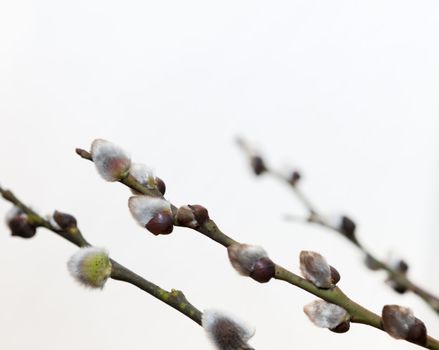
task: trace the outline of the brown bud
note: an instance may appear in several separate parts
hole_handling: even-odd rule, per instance
[[[404,284],[398,283],[397,279],[393,279],[391,274],[390,273],[389,277],[386,282],[388,283],[393,290],[400,294],[404,294],[407,290],[407,288]],[[406,275],[409,269],[409,265],[403,260],[396,260],[398,261],[392,263],[391,266],[394,270],[395,271],[403,275]]]
[[[204,224],[209,218],[208,210],[204,207],[200,205],[189,205],[189,206],[192,210],[196,221],[197,221],[200,226]]]
[[[296,186],[296,185],[301,178],[301,174],[297,171],[293,171],[290,176],[289,180],[288,181],[292,186]]]
[[[407,287],[403,285],[396,282],[394,282],[390,284],[392,289],[399,294],[403,294],[407,292]]]
[[[427,332],[425,324],[420,320],[417,317],[415,320],[415,324],[410,329],[407,336],[406,340],[413,343],[417,344],[421,346],[425,346],[427,342]]]
[[[333,285],[335,285],[339,282],[341,277],[337,269],[330,265],[329,268],[330,266],[331,277]]]
[[[70,215],[71,214],[64,213],[57,211],[55,211],[53,215],[54,220],[62,230],[66,230],[77,227],[77,222],[74,216]]]
[[[153,217],[145,226],[145,228],[155,235],[156,235],[165,234],[163,235],[170,234],[173,230],[173,226],[174,220],[171,212],[170,212],[164,211],[166,212],[160,212],[153,216]]]
[[[335,333],[343,333],[347,332],[350,328],[350,322],[348,321],[344,321],[334,328],[328,329],[331,331]]]
[[[381,267],[383,265],[372,256],[368,254],[367,254],[364,261],[365,264],[370,270],[375,271],[379,270]]]
[[[155,181],[157,188],[162,195],[164,195],[166,191],[166,186],[164,182],[161,178],[157,177],[155,177]]]
[[[227,249],[230,262],[237,272],[244,276],[248,276],[261,283],[268,282],[275,274],[275,265],[268,256],[266,251],[262,247],[246,244],[236,243],[229,246]]]
[[[348,217],[346,216],[342,216],[340,225],[339,229],[341,233],[349,239],[353,241],[357,240],[356,239],[355,234],[356,226],[355,222]]]
[[[399,260],[396,265],[396,270],[397,270],[402,273],[406,274],[408,272],[409,266],[404,260]]]
[[[195,229],[199,227],[199,225],[196,219],[193,211],[191,207],[187,205],[185,205],[180,207],[177,211],[176,216],[176,221],[178,225]]]
[[[256,175],[260,175],[266,171],[267,171],[267,169],[263,160],[260,156],[256,156],[256,155],[251,158],[251,164],[253,171],[255,174]]]
[[[18,236],[24,238],[29,238],[33,237],[36,233],[36,228],[28,222],[27,217],[26,215],[18,215],[8,220],[8,225],[11,231],[11,235],[14,236]]]
[[[426,345],[427,333],[424,323],[415,317],[410,309],[397,305],[384,305],[382,312],[382,322],[383,328],[388,334],[397,339],[403,339],[421,345]]]
[[[262,259],[257,260],[249,276],[253,279],[261,283],[265,283],[269,281],[271,278],[275,276],[275,265],[272,260],[267,257],[260,258]]]

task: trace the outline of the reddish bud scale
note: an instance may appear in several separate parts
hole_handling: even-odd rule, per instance
[[[251,164],[253,171],[255,174],[256,175],[260,175],[265,172],[267,171],[267,169],[263,160],[260,156],[253,156],[251,159]]]
[[[341,277],[337,269],[330,265],[330,268],[332,283],[335,285],[339,282]]]
[[[328,329],[331,331],[335,333],[346,333],[350,328],[350,322],[348,321],[344,321],[334,328]]]
[[[166,190],[166,186],[164,182],[161,178],[157,177],[155,177],[155,180],[158,191],[163,195],[165,195]]]
[[[74,216],[64,213],[57,211],[55,211],[54,215],[53,213],[53,218],[60,228],[64,230],[67,230],[71,228],[77,227],[77,221]]]
[[[161,212],[154,215],[154,216],[145,226],[145,228],[155,235],[157,235],[164,234],[162,235],[170,234],[173,230],[173,226],[174,222],[172,214],[167,212]]]
[[[19,215],[15,217],[8,221],[8,225],[11,231],[11,235],[14,236],[18,236],[24,238],[32,238],[36,233],[36,228],[27,221],[27,216],[23,215]]]
[[[425,324],[420,320],[416,317],[415,324],[409,331],[406,340],[421,346],[425,346],[427,342],[427,332]]]
[[[251,271],[249,276],[256,281],[261,283],[265,283],[275,276],[275,265],[273,261],[267,257],[262,258],[255,262],[255,264],[252,271]]]
[[[189,205],[193,212],[195,220],[197,221],[200,226],[210,219],[209,217],[208,210],[204,207],[200,205]]]

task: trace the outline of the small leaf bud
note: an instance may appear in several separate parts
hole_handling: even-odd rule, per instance
[[[349,323],[349,315],[346,310],[339,306],[335,304],[329,303],[323,300],[317,300],[307,305],[303,308],[305,313],[311,321],[313,323],[318,327],[323,328],[327,328],[335,332],[340,332],[349,330],[349,325],[345,325],[342,323]]]
[[[331,288],[336,282],[338,272],[332,267],[332,272],[330,266],[324,257],[318,253],[310,251],[302,251],[300,254],[300,269],[303,277],[312,283],[319,288]],[[339,280],[339,274],[338,277]]]
[[[193,205],[189,205],[189,206],[192,210],[196,221],[197,221],[200,226],[204,224],[206,221],[210,219],[209,217],[208,210],[204,207],[200,205],[195,205],[197,204]]]
[[[60,229],[65,230],[66,230],[77,227],[77,221],[75,217],[69,214],[60,212],[59,211],[55,211],[53,215],[53,219]]]
[[[250,350],[254,349],[248,344],[249,339],[254,335],[255,330],[236,318],[217,310],[207,309],[209,310],[204,310],[202,317],[202,326],[212,342],[218,350]]]
[[[261,156],[257,155],[255,155],[251,157],[251,166],[253,171],[255,175],[260,175],[265,172],[267,171],[266,165],[265,165],[264,161]]]
[[[28,217],[23,211],[16,207],[14,207],[6,214],[6,222],[8,226],[11,231],[11,235],[24,238],[32,238],[36,233],[36,227],[29,222]]]
[[[355,240],[355,236],[356,226],[355,222],[353,220],[346,216],[342,216],[341,218],[341,222],[339,228],[340,232],[344,235],[349,239],[353,241]]]
[[[356,223],[350,218],[344,215],[332,215],[328,216],[328,222],[331,227],[339,232],[347,238],[353,242],[357,243],[356,234]]]
[[[407,275],[409,269],[409,265],[403,260],[399,259],[392,261],[388,264],[395,272],[399,273],[404,276]],[[387,284],[395,291],[400,294],[404,294],[407,290],[407,286],[398,282],[397,280],[393,279],[391,275],[390,275],[386,281]]]
[[[209,218],[208,212],[206,208],[200,205],[186,205],[179,208],[176,215],[176,219],[179,225],[182,226],[191,228],[196,229],[203,225]]]
[[[142,195],[129,197],[129,208],[132,215],[138,224],[146,228],[155,235],[172,233],[174,220],[170,203],[162,198],[153,197]]]
[[[227,247],[229,259],[232,265],[239,274],[246,276],[248,276],[261,283],[267,283],[275,274],[275,265],[268,256],[265,250],[261,247],[252,245],[237,243]]]
[[[120,180],[126,177],[129,171],[131,161],[129,157],[122,148],[108,141],[101,139],[97,139],[93,141],[91,148],[91,156],[98,172],[104,180],[112,182]]]
[[[70,273],[77,281],[85,286],[93,288],[98,288],[102,289],[111,273],[111,263],[107,251],[101,248],[91,247],[92,246],[82,248],[73,255],[68,262],[68,268]]]
[[[180,226],[192,228],[194,229],[199,227],[199,225],[196,219],[192,209],[187,205],[185,205],[180,207],[177,211],[176,216],[176,221]]]
[[[413,343],[423,346],[427,345],[426,344],[427,336],[427,332],[425,324],[420,320],[416,317],[414,326],[409,330],[406,340]]]
[[[370,270],[375,271],[376,271],[382,268],[382,264],[378,261],[372,256],[370,254],[366,254],[364,261],[365,264]]]
[[[300,173],[296,170],[294,171],[293,171],[289,177],[288,181],[291,185],[292,186],[296,186],[298,182],[301,178],[302,177]]]
[[[412,311],[408,308],[397,305],[384,305],[382,312],[382,324],[385,331],[391,336],[397,339],[404,339],[419,345],[426,345],[427,333],[426,328],[423,322],[418,319],[414,316]]]

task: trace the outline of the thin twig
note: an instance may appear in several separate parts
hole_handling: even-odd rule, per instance
[[[173,289],[169,292],[133,272],[116,261],[111,259],[112,268],[111,277],[112,279],[126,282],[139,288],[180,312],[199,325],[201,324],[202,313],[189,302],[181,291]],[[4,199],[10,202],[27,214],[30,222],[37,227],[43,227],[51,231],[69,241],[79,247],[91,246],[84,238],[78,228],[66,230],[62,230],[56,227],[48,220],[38,214],[21,201],[10,191],[0,187],[0,193]]]
[[[337,287],[329,289],[322,289],[315,286],[307,280],[276,264],[275,265],[275,279],[281,280],[298,287],[306,291],[331,303],[338,305],[346,310],[351,315],[351,322],[365,324],[384,331],[382,324],[381,317],[361,306],[353,301],[347,296]],[[209,219],[198,228],[193,229],[208,237],[227,248],[231,245],[238,243],[221,231],[213,220]],[[141,193],[151,196],[163,196],[157,191],[152,191],[138,183],[134,177],[128,175],[127,177],[119,181],[123,184]],[[434,350],[439,350],[439,340],[428,336],[426,344],[419,346]],[[82,149],[76,149],[76,153],[85,159],[93,161],[90,153]],[[171,204],[175,216],[176,207]]]
[[[293,182],[288,177],[269,167],[265,161],[263,161],[263,173],[271,176],[287,184],[300,202],[308,212],[308,217],[304,218],[299,218],[296,216],[286,216],[289,220],[316,224],[320,226],[338,233],[347,239],[360,250],[370,262],[372,262],[376,270],[383,270],[387,272],[390,280],[394,281],[398,285],[403,286],[406,290],[411,292],[418,296],[428,304],[435,312],[439,314],[439,298],[419,286],[412,281],[404,274],[383,261],[377,258],[359,242],[357,236],[348,236],[339,228],[332,225],[329,221],[316,207],[312,202],[302,191],[300,187],[300,181]],[[250,159],[257,157],[262,160],[261,155],[252,150],[248,144],[243,140],[239,138],[238,144]]]

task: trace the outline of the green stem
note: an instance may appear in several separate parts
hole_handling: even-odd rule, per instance
[[[202,313],[189,302],[181,291],[175,290],[167,291],[138,275],[114,260],[111,260],[112,266],[111,278],[115,280],[123,281],[133,285],[139,288],[185,315],[199,325],[201,325]],[[38,227],[43,227],[55,233],[79,247],[91,246],[83,237],[78,227],[67,231],[61,230],[55,227],[47,220],[42,217],[23,203],[11,191],[0,188],[0,193],[4,199],[10,202],[27,214],[32,223]]]
[[[276,264],[275,273],[275,278],[287,282],[321,298],[327,301],[338,305],[344,308],[350,314],[352,322],[368,325],[383,331],[381,323],[381,317],[368,310],[350,299],[337,287],[330,289],[322,289],[318,288],[308,281],[280,266]],[[196,230],[206,236],[227,248],[229,246],[238,242],[225,234],[220,230],[213,220],[209,220]],[[157,196],[156,192],[151,194],[147,190],[133,178],[131,176],[128,182],[126,179],[119,181],[129,187],[136,190],[141,193],[148,195]],[[439,350],[439,341],[431,337],[428,337],[427,344],[423,347],[436,350]],[[92,161],[90,153],[81,149],[75,150],[81,157]],[[171,204],[174,214],[177,208]]]
[[[317,287],[307,280],[297,275],[278,265],[276,265],[275,279],[282,280],[296,286],[331,303],[341,306],[351,315],[351,322],[364,324],[383,330],[381,324],[381,318],[377,315],[351,300],[344,294],[340,288],[336,287],[329,289],[322,289]]]
[[[384,262],[378,259],[361,244],[356,237],[348,237],[339,229],[330,224],[306,195],[301,190],[297,183],[292,184],[287,177],[271,168],[265,164],[265,169],[264,173],[268,174],[277,179],[287,184],[292,190],[299,201],[308,212],[308,219],[307,221],[321,226],[336,232],[340,234],[351,242],[355,246],[359,249],[366,255],[373,259],[377,264],[378,269],[386,271],[389,275],[390,278],[410,291],[419,297],[431,307],[435,312],[439,314],[439,298],[431,293],[420,287],[412,281],[404,274],[393,268]],[[251,157],[250,147],[243,139],[239,139],[239,145],[248,156]]]
[[[131,271],[115,261],[111,259],[112,267],[111,278],[117,280],[126,282],[136,286],[151,295],[172,307],[183,314],[188,317],[201,326],[202,313],[191,304],[186,298],[182,291],[176,290],[172,290],[169,292],[156,285]]]
[[[318,288],[310,282],[297,275],[278,265],[276,265],[275,278],[296,286],[326,301],[337,305],[345,309],[349,313],[351,322],[368,325],[380,330],[384,331],[381,321],[381,317],[365,308],[352,300],[345,294],[343,292],[340,288],[336,287],[329,289],[324,289]],[[434,350],[439,350],[439,341],[431,336],[427,336],[427,343],[423,347]]]

